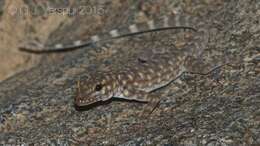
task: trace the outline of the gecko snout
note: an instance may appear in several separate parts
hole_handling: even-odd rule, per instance
[[[93,98],[90,97],[92,96],[83,96],[83,94],[79,92],[78,91],[76,97],[75,95],[75,100],[74,101],[77,107],[78,106],[86,106],[91,104],[97,102],[97,99]]]
[[[91,104],[95,103],[99,101],[99,98],[91,93],[92,92],[88,93],[89,92],[85,89],[81,89],[80,87],[78,87],[76,93],[76,95],[74,99],[75,104],[80,107],[81,106],[87,106]]]

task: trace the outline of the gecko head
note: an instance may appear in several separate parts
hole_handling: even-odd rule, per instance
[[[112,89],[110,88],[112,87],[108,84],[112,82],[111,81],[107,80],[106,76],[101,74],[96,74],[94,75],[84,79],[80,79],[77,83],[77,89],[76,93],[75,102],[76,106],[85,106],[90,105],[99,101],[104,101],[112,97],[112,92],[108,90]]]

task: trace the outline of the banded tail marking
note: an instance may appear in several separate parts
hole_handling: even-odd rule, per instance
[[[170,18],[167,16],[163,16],[161,19],[157,20],[150,20],[144,23],[133,24],[129,26],[126,28],[121,28],[112,30],[106,33],[100,35],[96,35],[92,36],[89,40],[85,41],[79,40],[72,42],[72,44],[65,45],[60,43],[55,45],[53,46],[55,47],[46,47],[45,51],[42,48],[44,48],[45,47],[41,47],[41,48],[41,50],[35,50],[31,48],[24,47],[20,47],[19,50],[31,53],[39,54],[46,53],[63,52],[70,51],[78,49],[92,45],[92,44],[105,42],[120,38],[138,35],[152,32],[169,30],[178,29],[185,29],[194,31],[198,31],[196,29],[187,25],[189,20],[185,19],[183,23],[180,19],[182,17],[177,15],[172,18]]]

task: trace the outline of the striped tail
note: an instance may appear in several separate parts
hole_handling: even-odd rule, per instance
[[[112,30],[106,33],[101,34],[92,36],[91,39],[83,41],[84,40],[79,40],[75,41],[70,44],[63,44],[59,43],[53,46],[45,46],[41,44],[37,43],[32,44],[39,50],[35,50],[30,47],[20,47],[19,50],[31,53],[39,54],[46,53],[63,52],[70,51],[78,49],[92,45],[96,43],[101,43],[111,41],[111,40],[120,38],[133,36],[151,32],[162,31],[176,29],[184,29],[189,30],[196,31],[196,29],[188,25],[192,24],[190,19],[188,18],[190,17],[181,17],[177,15],[173,17],[164,16],[158,20],[151,20],[144,23],[139,23],[131,25],[130,25],[126,28],[121,28]]]

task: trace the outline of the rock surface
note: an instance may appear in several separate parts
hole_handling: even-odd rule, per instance
[[[101,2],[91,1],[84,2],[80,1],[63,3],[55,1],[47,2],[47,6],[52,8],[89,6],[84,8],[92,8],[93,12],[87,12],[83,15],[78,14],[70,15],[54,12],[57,14],[41,13],[31,16],[32,22],[40,21],[32,25],[28,35],[30,39],[37,39],[47,44],[52,44],[60,42],[67,42],[82,38],[87,38],[94,34],[140,21],[144,21],[149,18],[155,18],[165,14],[171,14],[179,11],[193,17],[199,17],[196,26],[200,26],[199,30],[203,30],[203,35],[192,34],[188,32],[176,31],[153,33],[140,36],[117,40],[109,43],[90,47],[81,50],[59,54],[46,54],[35,57],[39,62],[35,63],[31,69],[18,73],[0,83],[0,144],[37,144],[102,145],[242,145],[260,144],[260,80],[259,76],[260,18],[260,3],[256,1],[215,1],[207,0],[200,3],[191,1],[171,1],[159,0],[154,2],[114,1],[109,0]],[[96,104],[85,109],[76,109],[73,102],[75,94],[76,80],[93,72],[118,68],[132,59],[142,54],[146,55],[149,50],[169,48],[174,47],[192,55],[186,64],[189,71],[206,73],[219,65],[223,65],[206,75],[188,74],[182,77],[179,82],[174,83],[165,89],[173,91],[166,97],[162,96],[159,107],[147,118],[138,116],[145,105],[141,103],[116,100]],[[40,4],[46,7],[45,3],[23,0],[24,4],[33,9]],[[195,52],[190,52],[196,41],[200,41],[199,46]],[[35,37],[40,31],[47,31],[44,37]],[[95,13],[94,9],[103,9],[102,13]],[[40,25],[39,22],[45,22],[45,25]],[[54,18],[59,18],[56,22]],[[162,94],[166,92],[162,89]]]

